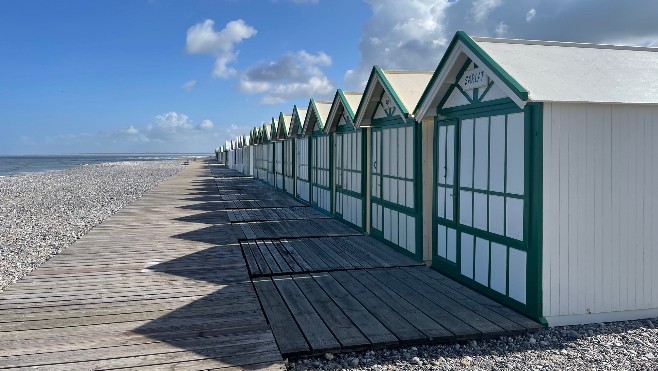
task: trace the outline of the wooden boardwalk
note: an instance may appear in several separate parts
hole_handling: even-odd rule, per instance
[[[516,334],[538,330],[540,325],[414,261],[372,238],[366,236],[308,207],[299,207],[297,201],[256,180],[233,175],[238,173],[222,167],[213,167],[218,189],[224,202],[210,199],[203,209],[216,213],[225,211],[242,248],[254,286],[283,356],[322,354],[326,352],[359,350],[387,346],[442,342]],[[253,204],[261,205],[261,209],[253,209]]]
[[[154,189],[101,224],[63,252],[0,294],[0,369],[31,368],[57,370],[141,368],[148,369],[176,369],[283,368],[283,357],[355,350],[386,346],[451,341],[536,331],[540,325],[484,297],[398,253],[373,238],[367,237],[261,182],[218,165],[194,163],[180,175]]]
[[[164,183],[108,219],[64,251],[0,294],[0,369],[37,368],[47,370],[75,370],[137,368],[160,370],[174,369],[283,368],[282,358],[253,288],[238,240],[231,231],[228,215],[209,214],[189,206],[202,204],[218,195],[215,181],[202,163],[193,163],[183,173]]]

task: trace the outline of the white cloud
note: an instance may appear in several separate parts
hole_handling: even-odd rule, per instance
[[[330,66],[332,62],[331,57],[322,51],[314,54],[302,50],[295,53],[289,53],[282,56],[277,60],[264,64],[254,66],[245,71],[240,77],[238,84],[239,91],[249,94],[265,94],[261,99],[261,104],[280,104],[294,98],[325,98],[331,95],[335,90],[334,85],[320,68]]]
[[[208,19],[191,27],[187,30],[186,46],[187,52],[191,54],[212,54],[216,59],[213,68],[212,76],[227,78],[235,74],[235,70],[228,65],[237,59],[237,51],[235,51],[235,45],[257,34],[257,30],[247,24],[241,19],[235,20],[227,23],[225,27],[219,31],[214,30],[215,21]]]
[[[205,119],[199,124],[198,128],[202,130],[208,130],[213,128],[214,127],[214,123],[210,120],[209,119]]]
[[[481,22],[487,18],[490,12],[494,9],[502,5],[502,0],[477,0],[473,2],[471,10],[472,17],[475,22]]]
[[[499,22],[495,29],[495,33],[497,37],[504,37],[508,34],[509,28],[502,20],[501,22]]]
[[[658,12],[658,0],[639,0],[623,3],[612,0],[527,0],[522,8],[517,1],[489,0],[411,0],[407,1],[389,0],[365,0],[372,10],[372,15],[365,24],[359,45],[360,59],[358,65],[346,72],[344,81],[348,89],[362,89],[372,68],[376,64],[385,69],[435,69],[444,53],[449,41],[457,30],[462,30],[473,36],[491,36],[530,39],[642,45],[649,45],[658,41],[658,30],[655,25],[655,16]]]
[[[530,9],[526,15],[526,22],[530,22],[536,15],[536,11],[533,7],[532,9]]]
[[[377,64],[386,69],[434,69],[441,56],[448,41],[444,27],[446,10],[450,5],[450,1],[446,0],[433,1],[425,0],[400,1],[396,0],[366,0],[372,10],[372,17],[366,22],[359,46],[361,59],[358,65],[346,74],[345,81],[350,89],[359,89],[363,88],[373,65]]]
[[[189,91],[193,89],[197,83],[197,81],[195,80],[190,80],[186,82],[180,87],[184,90]]]

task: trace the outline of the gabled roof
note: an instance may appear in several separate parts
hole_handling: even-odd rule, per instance
[[[363,93],[359,92],[345,92],[338,88],[333,101],[325,127],[325,132],[329,133],[335,131],[343,115],[347,116],[352,123],[355,116],[355,112],[361,100]]]
[[[306,116],[307,110],[304,108],[299,108],[295,105],[293,108],[293,111],[291,119],[291,123],[288,135],[290,137],[295,137],[302,134],[303,124]]]
[[[279,121],[279,117],[274,118],[273,116],[271,120],[272,124],[271,128],[271,133],[269,139],[272,141],[277,141],[278,139],[277,132],[278,134]]]
[[[273,128],[273,124],[264,123],[262,126],[261,135],[261,142],[263,143],[268,142],[272,140]]]
[[[508,93],[510,98],[521,107],[528,101],[547,102],[581,102],[606,103],[658,104],[658,48],[619,46],[543,41],[483,38],[472,38],[460,30],[455,35],[414,112],[419,116],[435,115],[433,110],[442,98],[448,86],[454,82],[454,71],[469,58],[480,67]]]
[[[317,126],[318,130],[323,130],[329,114],[331,108],[332,102],[326,101],[317,101],[312,98],[310,99],[303,126],[303,131],[304,135],[310,135],[314,130]]]
[[[292,118],[292,114],[285,114],[282,112],[280,112],[278,120],[279,124],[277,127],[276,137],[278,140],[282,140],[287,139],[289,135]]]
[[[358,128],[364,123],[368,124],[377,107],[381,94],[385,91],[389,94],[405,119],[412,113],[412,110],[416,105],[432,76],[433,71],[384,71],[378,66],[374,66],[371,72],[369,79],[355,115],[355,124]]]

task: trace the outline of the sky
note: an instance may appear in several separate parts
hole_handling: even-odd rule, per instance
[[[294,105],[306,107],[310,98],[330,100],[338,88],[348,91],[361,91],[374,64],[386,69],[435,69],[455,31],[462,30],[473,36],[480,36],[652,46],[658,46],[658,1],[652,0],[279,0],[0,0],[0,155],[82,153],[129,153],[168,152],[207,153],[283,112],[290,113]]]

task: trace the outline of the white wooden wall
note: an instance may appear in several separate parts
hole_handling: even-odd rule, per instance
[[[556,104],[544,103],[543,139],[543,313],[550,325],[593,322],[658,316],[658,145],[658,107],[602,104]]]
[[[274,162],[274,143],[269,143],[264,145],[266,153],[265,154],[266,162],[267,182],[271,185],[275,185]]]

